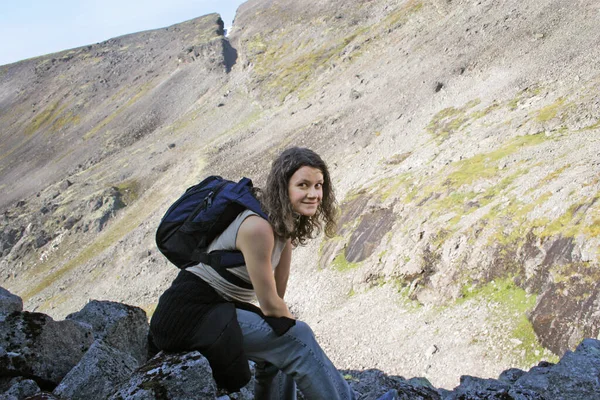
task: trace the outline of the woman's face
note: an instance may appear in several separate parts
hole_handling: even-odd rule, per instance
[[[288,193],[292,208],[295,212],[301,215],[311,217],[316,213],[323,196],[323,175],[320,169],[308,166],[303,166],[296,171],[291,177],[288,184]]]

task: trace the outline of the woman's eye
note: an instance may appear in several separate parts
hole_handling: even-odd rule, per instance
[[[323,184],[319,183],[314,186],[319,189],[322,188]]]

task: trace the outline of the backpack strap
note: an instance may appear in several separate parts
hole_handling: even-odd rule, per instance
[[[232,284],[248,290],[253,290],[252,284],[240,278],[229,271],[228,268],[231,268],[244,265],[245,263],[243,255],[240,251],[217,250],[209,253],[196,249],[192,255],[192,260],[211,266],[219,275]]]

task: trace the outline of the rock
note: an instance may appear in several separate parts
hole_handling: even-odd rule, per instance
[[[572,262],[572,254],[575,248],[575,242],[570,238],[562,238],[552,241],[546,253],[544,264],[549,265],[566,265],[562,274],[570,278],[556,281],[551,280],[547,283],[538,298],[535,306],[530,315],[530,320],[542,346],[547,348],[556,354],[562,354],[578,345],[582,337],[596,337],[600,329],[600,317],[597,312],[600,306],[600,288],[596,283],[600,278],[600,274],[597,267],[589,268],[585,267],[585,263]]]
[[[22,226],[17,228],[13,227],[6,227],[0,234],[0,255],[4,255],[9,253],[12,248],[22,237],[25,230]]]
[[[109,220],[116,215],[116,212],[126,206],[122,199],[122,195],[117,187],[110,187],[103,195],[102,203],[97,215],[94,215],[90,225],[98,232],[102,231]]]
[[[380,396],[377,400],[395,400],[399,399],[399,394],[396,389],[392,389],[384,394],[385,395]]]
[[[572,352],[568,351],[557,364],[544,367],[534,367],[514,383],[515,390],[525,390],[538,393],[544,398],[569,400],[582,399],[600,399],[600,383],[598,378],[600,374],[600,341],[593,339],[586,339]]]
[[[116,349],[127,353],[137,360],[140,365],[146,362],[148,350],[147,345],[147,336],[149,328],[147,317],[144,311],[140,308],[119,303],[107,301],[92,300],[80,311],[67,316],[65,319],[91,326],[95,340],[101,339],[108,345]]]
[[[454,390],[450,396],[444,398],[444,400],[458,400],[495,399],[499,400],[507,398],[508,399],[507,395],[510,389],[510,385],[509,384],[492,379],[486,379],[470,376],[461,376],[460,381],[460,385]]]
[[[46,231],[42,230],[36,236],[34,243],[34,247],[37,249],[41,248],[51,240],[51,238]]]
[[[91,199],[88,203],[88,210],[91,212],[93,212],[99,209],[103,206],[104,201],[102,197],[98,197]]]
[[[353,100],[360,99],[358,98],[362,97],[362,93],[354,89],[352,89],[350,94],[350,98]]]
[[[1,378],[7,381],[0,383],[0,389],[8,388],[5,390],[1,390],[4,392],[0,397],[4,400],[18,400],[26,398],[37,394],[41,392],[41,390],[35,381],[21,377],[14,378]]]
[[[429,380],[423,377],[415,377],[407,380],[408,383],[414,386],[419,386],[428,387],[434,389],[433,385],[429,381]]]
[[[567,352],[559,362],[555,365],[551,363],[541,363],[527,372],[516,369],[510,369],[502,373],[499,380],[484,379],[468,376],[462,376],[460,385],[451,392],[443,391],[444,400],[510,399],[519,400],[540,400],[555,399],[568,400],[583,399],[596,400],[600,399],[600,383],[597,378],[600,374],[600,341],[595,339],[585,339],[574,352]]]
[[[409,381],[400,381],[394,386],[398,394],[395,399],[402,400],[440,400],[441,397],[438,391],[429,385],[423,385],[412,383]]]
[[[50,393],[46,392],[41,392],[26,398],[23,400],[62,400]]]
[[[395,221],[395,217],[392,208],[382,208],[363,215],[358,226],[351,236],[347,247],[345,251],[345,257],[348,262],[359,262],[365,260],[373,253],[387,233],[392,229]]]
[[[410,380],[410,381],[398,376],[389,376],[378,370],[371,369],[364,371],[343,371],[344,375],[352,388],[358,394],[360,399],[370,400],[374,400],[387,393],[395,391],[394,396],[389,399],[408,400],[437,400],[441,399],[439,392],[424,378]]]
[[[64,228],[68,230],[72,228],[81,218],[80,216],[72,216],[68,217],[63,226]]]
[[[59,186],[60,190],[64,191],[65,190],[69,188],[73,183],[68,180],[65,180],[61,182]]]
[[[6,316],[15,311],[20,312],[23,310],[23,303],[22,299],[18,296],[11,293],[7,290],[1,287],[0,288],[0,323],[4,320]]]
[[[514,388],[514,387],[509,390],[507,398],[517,400],[547,400],[547,398],[534,391],[529,390],[520,388]]]
[[[505,383],[512,384],[517,381],[520,377],[524,375],[526,372],[520,369],[514,368],[510,369],[502,372],[500,375],[498,380]]]
[[[239,392],[229,393],[219,397],[216,399],[227,400],[254,400],[255,398],[254,394],[255,378],[255,364],[250,360],[249,365],[251,373],[251,378],[249,382],[245,386],[241,388]],[[297,391],[299,399],[302,399],[301,394],[298,389]],[[217,396],[219,396],[220,391],[217,387]]]
[[[101,340],[96,340],[80,361],[65,377],[52,393],[62,398],[75,399],[107,398],[114,393],[115,389],[128,380],[129,377],[139,365],[138,361],[128,354],[111,347]]]
[[[4,348],[5,352],[0,352],[0,376],[21,376],[33,378],[42,389],[54,388],[71,369],[77,364],[93,342],[93,336],[91,331],[72,321],[55,321],[49,316],[39,313],[25,312],[12,312],[0,326],[0,347]]]
[[[133,374],[128,382],[120,387],[110,399],[115,400],[133,399],[138,400],[153,400],[159,398],[174,400],[181,400],[194,399],[198,400],[207,399],[214,400],[216,396],[216,386],[212,377],[212,372],[208,362],[198,351],[186,353],[173,353],[169,354],[161,352]]]
[[[433,344],[426,350],[425,354],[425,356],[428,360],[430,358],[439,351],[439,348],[434,344]]]

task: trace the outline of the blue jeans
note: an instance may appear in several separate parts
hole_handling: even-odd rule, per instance
[[[269,325],[258,315],[252,312],[237,309],[237,318],[244,337],[243,345],[245,353],[249,359],[257,363],[255,395],[255,400],[296,400],[295,384],[297,384],[303,395],[309,400],[354,400],[355,396],[353,391],[325,354],[317,342],[311,329],[306,323],[299,321],[288,332],[281,336],[277,336]]]

